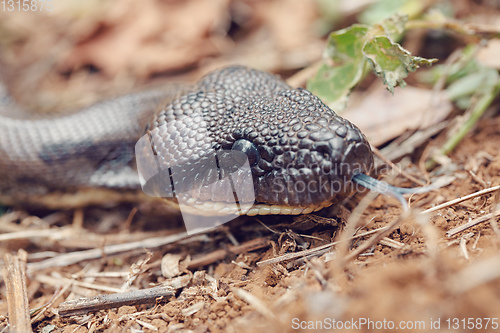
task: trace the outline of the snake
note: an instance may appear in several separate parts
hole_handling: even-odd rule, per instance
[[[374,157],[367,139],[358,127],[337,114],[314,94],[304,88],[292,88],[276,75],[242,66],[230,66],[210,72],[194,83],[165,88],[156,88],[108,99],[61,116],[36,118],[28,113],[0,85],[0,204],[5,205],[36,205],[54,209],[99,204],[109,201],[133,201],[145,197],[144,182],[138,175],[137,143],[142,138],[146,139],[146,147],[158,163],[167,161],[178,168],[162,167],[166,178],[189,179],[183,191],[173,189],[173,199],[159,196],[155,200],[174,202],[180,200],[197,215],[222,213],[236,199],[222,189],[230,178],[233,189],[253,188],[251,205],[244,215],[263,215],[272,214],[293,215],[310,213],[332,205],[352,195],[356,177],[369,174],[374,164]],[[246,168],[236,168],[229,178],[218,161],[215,168],[204,168],[213,155],[223,152],[243,155]],[[153,185],[161,192],[162,181],[153,181]]]

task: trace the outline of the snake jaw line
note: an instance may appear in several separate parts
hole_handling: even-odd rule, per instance
[[[254,204],[242,204],[239,209],[234,204],[209,201],[201,202],[194,198],[190,198],[185,203],[180,205],[177,203],[174,205],[179,206],[181,211],[190,214],[199,215],[200,211],[206,213],[203,215],[212,216],[237,215],[246,215],[250,216],[265,215],[294,215],[307,214],[318,211],[324,208],[331,206],[333,202],[324,202],[319,205],[304,207],[295,207],[283,205],[269,205],[260,203]],[[164,199],[170,204],[175,204],[170,200]],[[243,214],[240,212],[246,212]]]

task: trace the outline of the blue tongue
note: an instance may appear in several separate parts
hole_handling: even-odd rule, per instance
[[[408,210],[408,205],[407,201],[403,196],[403,194],[410,194],[425,193],[436,189],[440,187],[434,184],[417,188],[402,188],[393,186],[383,181],[380,181],[362,173],[358,173],[351,179],[356,183],[370,190],[386,195],[390,195],[396,198],[403,206],[404,210]]]

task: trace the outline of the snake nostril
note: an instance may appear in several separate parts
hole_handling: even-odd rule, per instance
[[[329,142],[317,142],[313,144],[312,149],[322,154],[325,159],[329,159],[330,154],[331,150],[330,145],[327,143]]]

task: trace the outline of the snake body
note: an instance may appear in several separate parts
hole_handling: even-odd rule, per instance
[[[42,204],[54,208],[60,206],[75,206],[102,202],[105,198],[95,193],[119,197],[140,195],[141,184],[137,175],[134,147],[139,138],[146,136],[151,139],[151,149],[160,161],[166,158],[187,170],[185,176],[192,178],[186,200],[198,213],[223,208],[230,198],[215,187],[204,187],[211,176],[194,167],[211,152],[236,151],[246,154],[251,170],[255,202],[247,214],[295,214],[306,213],[326,207],[351,194],[352,190],[348,185],[355,174],[369,172],[373,165],[373,156],[366,138],[356,126],[337,115],[318,98],[304,88],[293,89],[274,75],[240,66],[233,66],[214,71],[190,86],[179,89],[160,89],[131,94],[101,102],[72,114],[52,119],[31,119],[12,116],[19,107],[5,94],[0,100],[0,203],[11,205],[23,203]],[[309,185],[316,182],[315,188],[297,188],[297,184]],[[62,194],[74,196],[71,200],[56,199]],[[243,181],[236,177],[233,184],[244,186]]]

